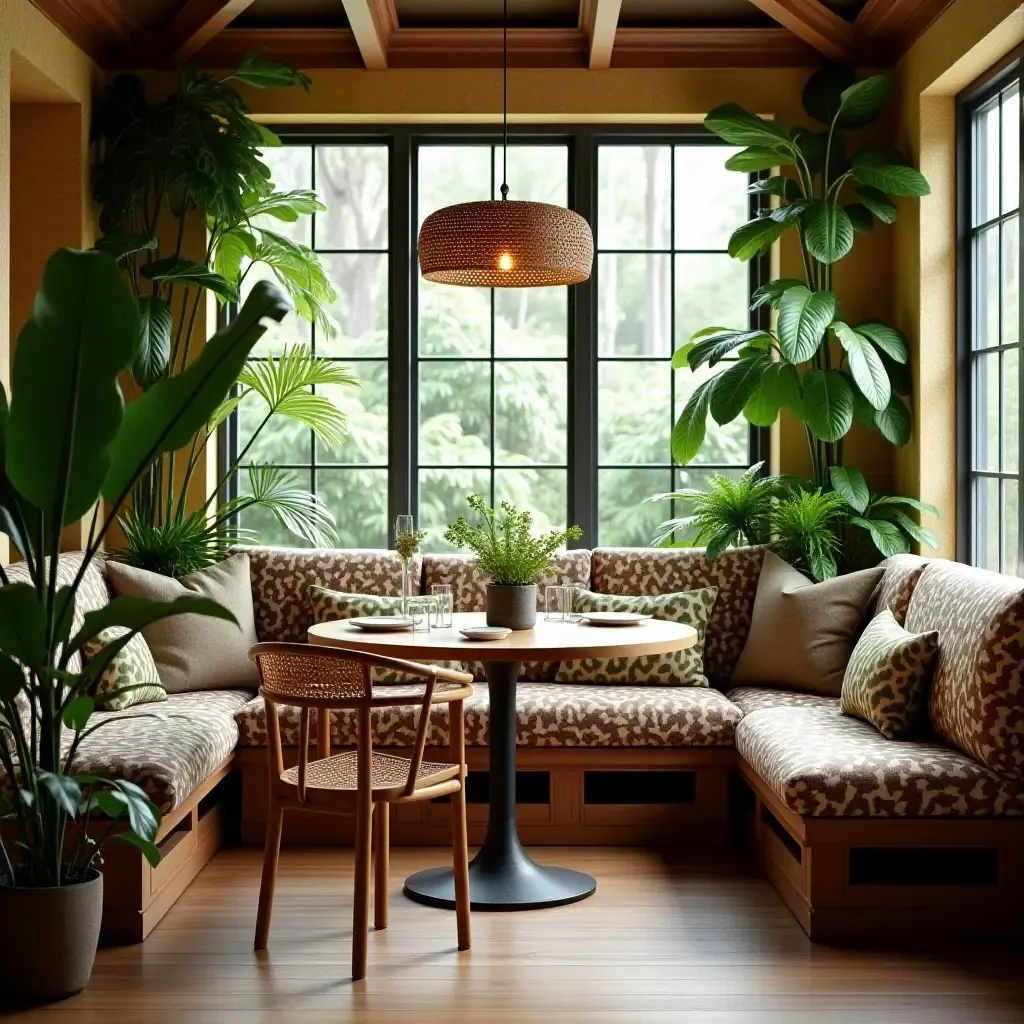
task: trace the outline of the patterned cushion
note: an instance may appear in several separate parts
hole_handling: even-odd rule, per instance
[[[593,590],[607,594],[664,594],[713,586],[717,588],[718,595],[708,627],[704,650],[704,669],[712,686],[727,686],[743,647],[749,629],[758,579],[767,546],[729,549],[717,559],[709,559],[703,549],[596,549],[593,554]]]
[[[169,695],[167,701],[154,708],[133,708],[126,711],[96,713],[89,724],[104,724],[82,742],[73,766],[76,771],[89,772],[127,779],[140,785],[163,813],[180,806],[234,749],[238,740],[238,729],[233,715],[252,698],[251,692],[232,690],[228,691],[201,691]]]
[[[692,626],[698,635],[695,646],[667,654],[560,662],[555,678],[557,682],[637,683],[650,686],[709,686],[703,668],[702,654],[707,625],[717,594],[716,587],[657,596],[634,597],[598,594],[586,591],[576,596],[576,611],[614,611],[635,612]]]
[[[841,695],[841,710],[873,724],[888,740],[908,738],[918,726],[938,648],[939,634],[935,631],[918,634],[910,633],[898,624],[893,613],[886,608],[868,624],[854,648],[844,676]]]
[[[985,767],[954,749],[935,743],[888,740],[869,724],[841,714],[838,698],[821,705],[765,707],[748,713],[736,728],[736,746],[739,754],[794,813],[806,817],[914,817],[1024,815],[1024,786]]]
[[[535,747],[660,747],[731,746],[741,711],[717,691],[691,687],[594,686],[520,683],[517,689],[517,745]],[[373,709],[373,743],[383,746],[411,746],[414,742],[419,710],[416,706]],[[473,695],[465,702],[466,736],[469,746],[488,745],[488,693],[486,685],[475,685]],[[265,746],[267,741],[264,702],[258,696],[237,713],[241,746]],[[332,744],[354,746],[356,741],[356,722],[354,712],[332,712]],[[448,744],[447,713],[442,704],[433,706],[427,744],[441,747]],[[299,713],[294,707],[280,707],[283,745],[297,746]]]
[[[726,691],[726,698],[738,705],[745,715],[762,708],[781,707],[835,707],[835,698],[771,688],[747,687],[737,687]]]
[[[939,652],[933,676],[928,714],[938,735],[990,767],[1009,774],[1024,775],[1024,580],[937,559],[925,569],[911,599],[905,627],[913,633],[939,630]]]
[[[153,656],[142,634],[137,632],[114,656],[98,680],[94,694],[97,699],[104,698],[101,703],[104,710],[117,711],[142,703],[163,701],[167,699]],[[91,660],[108,644],[129,633],[129,629],[118,625],[102,630],[96,637],[85,644],[84,653],[87,660]]]
[[[462,554],[438,555],[423,555],[423,592],[429,594],[433,584],[446,584],[452,586],[453,610],[457,612],[485,612],[488,578],[476,571],[474,556]],[[555,552],[552,571],[538,580],[538,610],[543,610],[545,587],[558,584],[574,585],[587,589],[591,586],[591,552],[583,548]],[[522,668],[520,678],[526,681],[545,681],[553,678],[557,663],[525,662]],[[473,661],[467,667],[477,680],[486,680],[486,672],[482,663]]]
[[[314,621],[307,594],[309,586],[318,585],[342,592],[365,593],[382,596],[401,596],[401,561],[394,551],[370,549],[295,549],[260,546],[241,546],[232,550],[245,552],[249,555],[256,630],[259,641],[282,641],[305,642],[308,628]],[[417,555],[411,561],[413,593],[418,593],[421,570],[421,556]]]
[[[876,613],[886,609],[892,612],[898,624],[904,625],[912,594],[930,560],[917,555],[907,554],[900,554],[884,560],[880,563],[885,571],[877,592],[875,608]]]

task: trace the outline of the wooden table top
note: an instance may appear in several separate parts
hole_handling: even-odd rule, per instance
[[[535,629],[511,632],[507,638],[495,641],[472,641],[460,635],[458,629],[485,624],[485,613],[455,613],[451,629],[431,629],[430,633],[406,631],[375,633],[363,631],[344,620],[316,624],[308,629],[308,642],[328,646],[347,647],[398,657],[440,660],[521,661],[551,661],[638,656],[673,652],[695,645],[697,637],[696,630],[690,626],[658,619],[649,619],[637,625],[616,627],[596,626],[581,623],[547,622],[539,614]]]

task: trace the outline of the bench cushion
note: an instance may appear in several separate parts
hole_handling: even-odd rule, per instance
[[[780,689],[753,687],[736,687],[726,691],[726,697],[732,702],[738,705],[745,715],[757,710],[768,707],[834,707],[836,702],[833,698]]]
[[[593,685],[520,683],[517,689],[517,745],[533,747],[678,747],[731,746],[741,711],[718,691],[689,687],[597,686]],[[411,706],[372,709],[374,744],[382,746],[413,746],[419,710]],[[473,696],[465,702],[467,744],[474,747],[488,745],[488,693],[486,685],[475,684]],[[264,699],[256,697],[236,713],[242,746],[261,747],[267,744]],[[356,743],[356,721],[354,712],[337,711],[332,714],[332,745],[349,747]],[[448,745],[447,706],[434,705],[426,743],[431,746]],[[286,747],[298,745],[299,711],[292,707],[280,707],[282,742]],[[388,686],[385,692],[394,693],[396,687]]]
[[[1024,786],[982,765],[958,751],[938,743],[888,740],[866,722],[842,715],[837,699],[813,703],[767,706],[747,712],[735,731],[737,752],[791,810],[802,817],[962,817],[1024,814]]]
[[[169,695],[166,701],[154,706],[138,706],[124,711],[96,713],[90,721],[90,725],[104,722],[103,726],[82,742],[74,763],[74,770],[127,779],[139,785],[164,814],[180,806],[235,748],[239,736],[234,714],[253,698],[251,691],[231,690],[227,691],[201,691]]]

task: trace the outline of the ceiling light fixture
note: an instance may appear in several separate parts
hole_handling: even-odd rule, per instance
[[[418,247],[421,275],[429,281],[462,286],[519,288],[577,284],[590,278],[593,256],[593,238],[589,224],[582,216],[564,207],[541,202],[509,200],[507,178],[508,118],[507,106],[508,34],[508,0],[504,0],[503,17],[502,111],[503,117],[503,177],[500,200],[468,202],[442,208],[426,217],[419,234]]]

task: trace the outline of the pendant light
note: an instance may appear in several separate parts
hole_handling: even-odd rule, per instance
[[[507,108],[508,30],[508,0],[504,0],[502,88],[503,124],[503,178],[500,200],[468,202],[445,207],[427,216],[420,230],[418,248],[422,276],[430,281],[460,286],[512,288],[574,285],[590,278],[593,256],[593,237],[586,219],[566,208],[541,202],[508,200],[507,174],[508,118]]]

